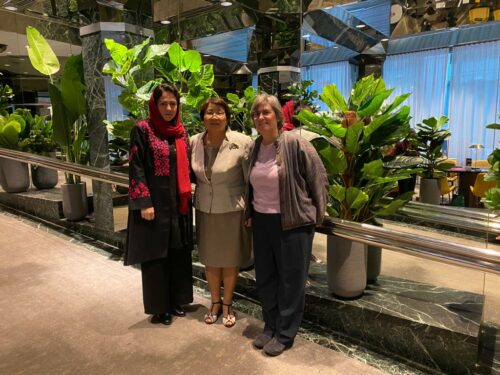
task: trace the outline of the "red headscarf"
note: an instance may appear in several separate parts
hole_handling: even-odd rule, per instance
[[[175,138],[175,143],[177,156],[176,160],[177,180],[177,184],[179,199],[179,212],[187,215],[189,208],[188,202],[191,197],[191,187],[188,156],[188,142],[184,126],[180,121],[180,113],[179,102],[177,113],[172,122],[165,121],[161,115],[153,96],[152,94],[149,103],[149,122],[153,128],[154,132],[162,138]]]
[[[284,123],[282,127],[283,131],[288,131],[294,129],[295,127],[292,122],[292,120],[294,113],[294,101],[290,100],[282,107],[282,111],[284,119]]]

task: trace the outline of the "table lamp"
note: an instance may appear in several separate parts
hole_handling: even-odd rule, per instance
[[[481,144],[473,144],[468,147],[471,149],[475,149],[475,160],[474,167],[477,168],[477,164],[478,152],[479,149],[484,149],[484,146]]]

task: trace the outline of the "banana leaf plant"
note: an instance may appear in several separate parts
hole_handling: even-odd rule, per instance
[[[129,113],[129,118],[121,121],[105,122],[108,130],[114,138],[121,139],[117,144],[128,144],[130,131],[138,119],[147,117],[147,106],[152,90],[160,83],[165,82],[174,85],[179,91],[181,95],[182,111],[182,120],[190,134],[195,134],[203,129],[198,113],[199,107],[203,101],[210,97],[217,95],[212,88],[214,79],[213,66],[209,64],[202,64],[201,54],[194,50],[183,50],[179,43],[165,44],[151,44],[149,39],[129,49],[124,45],[110,39],[105,39],[106,46],[109,51],[111,59],[103,68],[103,72],[111,77],[112,81],[124,89],[118,98],[119,102]]]
[[[59,60],[48,43],[35,27],[28,26],[26,30],[28,43],[28,55],[33,67],[43,74],[49,76],[49,93],[51,100],[53,114],[52,118],[53,134],[54,141],[61,146],[67,161],[82,164],[88,163],[89,146],[87,136],[87,123],[86,119],[87,107],[85,96],[85,87],[83,73],[83,61],[81,55],[73,55],[69,57],[64,66],[63,73],[59,79],[55,79],[54,75],[59,72],[60,68]],[[80,183],[80,176],[66,174],[66,184]]]
[[[413,192],[409,192],[396,196],[391,200],[384,199],[394,193],[398,180],[409,178],[415,172],[415,168],[403,168],[397,169],[390,167],[388,163],[394,160],[394,156],[387,155],[383,150],[406,138],[409,132],[410,110],[408,106],[400,106],[410,94],[399,95],[391,103],[383,104],[390,95],[393,89],[387,89],[383,80],[369,76],[363,78],[354,85],[350,96],[346,101],[336,86],[332,84],[325,86],[320,98],[329,108],[331,112],[327,114],[317,114],[303,110],[296,116],[308,129],[322,136],[312,141],[318,152],[326,168],[330,183],[329,194],[331,198],[328,210],[330,216],[357,222],[373,222],[375,217],[392,215],[412,198]]]
[[[439,119],[432,117],[422,120],[422,123],[416,125],[416,133],[409,140],[413,147],[418,153],[423,162],[418,165],[421,169],[419,173],[423,178],[440,178],[446,176],[446,171],[452,167],[453,163],[447,162],[442,151],[442,148],[445,141],[452,133],[446,127],[449,120],[446,116],[441,116]]]
[[[497,186],[487,191],[485,196],[484,203],[487,208],[493,210],[500,210],[500,148],[495,148],[492,153],[488,157],[488,162],[491,166],[485,178],[486,181],[496,181]],[[500,130],[500,124],[496,123],[493,123],[486,126],[489,129]],[[499,116],[500,119],[500,113]]]

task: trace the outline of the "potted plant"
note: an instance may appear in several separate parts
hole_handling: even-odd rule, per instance
[[[14,193],[27,191],[30,185],[28,164],[14,160],[4,158],[0,158],[0,184],[6,193]],[[22,116],[17,111],[7,117],[0,115],[0,147],[15,150],[21,150],[20,142],[28,129],[26,122]]]
[[[24,117],[26,122],[30,124],[30,129],[28,137],[21,142],[21,148],[35,154],[50,157],[55,157],[57,145],[53,139],[52,121],[47,119],[47,116],[41,116],[35,115],[34,118],[28,110],[24,110]],[[55,187],[58,182],[58,174],[57,170],[52,169],[35,165],[31,165],[31,176],[33,184],[37,189],[47,189]]]
[[[35,28],[27,26],[28,53],[32,66],[43,74],[49,76],[49,90],[53,111],[52,123],[54,141],[60,145],[67,161],[85,165],[88,161],[88,153],[89,147],[87,137],[87,125],[86,116],[87,108],[85,96],[85,88],[83,76],[83,63],[81,55],[74,55],[69,57],[65,64],[63,73],[59,80],[54,80],[53,75],[59,71],[60,67],[59,60],[45,39]],[[69,220],[74,221],[84,219],[88,212],[86,185],[77,175],[65,173],[66,183],[61,186],[63,211],[64,216]]]
[[[418,165],[421,169],[419,173],[421,177],[420,182],[420,201],[424,203],[435,204],[439,204],[441,195],[440,192],[440,179],[446,176],[446,171],[453,166],[453,163],[446,162],[446,158],[443,157],[442,147],[446,139],[451,135],[450,131],[445,128],[448,122],[447,116],[442,116],[438,119],[432,117],[425,119],[421,123],[416,126],[416,132],[409,140],[413,147],[418,153],[423,162]]]
[[[244,91],[243,97],[240,98],[239,96],[233,93],[228,93],[227,96],[228,103],[231,113],[231,129],[250,135],[252,134],[253,124],[252,119],[250,115],[250,110],[257,94],[257,90],[253,86],[248,86]]]
[[[500,210],[500,189],[499,185],[500,179],[500,148],[495,148],[492,153],[488,157],[488,162],[490,166],[488,173],[485,178],[485,181],[496,181],[497,186],[487,191],[485,196],[484,203],[487,208],[493,210]],[[486,126],[489,129],[500,130],[500,124],[496,123],[493,123]],[[500,119],[500,113],[499,116]]]
[[[347,102],[334,84],[325,86],[320,98],[329,108],[331,112],[327,114],[315,114],[308,111],[302,111],[296,116],[309,130],[323,136],[312,141],[318,152],[326,168],[330,182],[329,195],[331,199],[327,213],[332,217],[363,223],[373,223],[376,217],[390,215],[394,213],[411,199],[413,192],[409,192],[396,196],[391,200],[384,199],[394,192],[398,180],[408,178],[415,170],[411,168],[394,169],[387,166],[395,158],[383,151],[406,137],[409,131],[409,107],[400,105],[410,94],[399,95],[390,103],[384,104],[393,89],[387,89],[383,80],[368,76],[357,82]],[[337,237],[329,236],[327,260],[327,271],[328,285],[335,295],[346,298],[353,298],[362,294],[366,286],[366,245]]]

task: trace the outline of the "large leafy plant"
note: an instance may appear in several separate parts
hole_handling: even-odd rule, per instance
[[[288,93],[284,95],[284,98],[289,100],[300,101],[304,105],[306,105],[316,110],[318,109],[314,102],[318,99],[318,94],[317,90],[311,90],[310,88],[313,84],[313,80],[302,80],[299,82],[293,82],[288,88]]]
[[[43,74],[49,76],[49,92],[53,111],[52,122],[54,139],[62,148],[67,161],[83,164],[88,163],[88,152],[89,146],[87,138],[87,123],[86,119],[87,107],[85,96],[85,88],[83,72],[83,61],[81,55],[74,55],[69,57],[64,66],[63,73],[59,79],[55,79],[54,75],[59,72],[60,68],[59,60],[46,40],[34,27],[27,26],[28,53],[32,66]],[[66,173],[66,183],[79,183],[81,177]]]
[[[488,157],[488,162],[491,166],[485,178],[486,181],[496,181],[497,186],[493,188],[486,192],[484,203],[487,208],[494,210],[500,210],[500,186],[499,188],[500,180],[500,148],[495,148],[492,153]],[[496,123],[493,123],[486,126],[489,129],[500,130],[500,124]],[[500,113],[499,116],[500,119]]]
[[[453,166],[453,163],[446,162],[442,149],[444,142],[451,134],[446,127],[449,120],[446,116],[442,116],[438,119],[432,117],[425,119],[421,123],[416,126],[416,132],[414,136],[410,137],[409,141],[417,151],[423,162],[419,166],[422,170],[418,173],[424,178],[440,178],[446,176],[446,171]]]
[[[106,122],[108,130],[114,137],[128,144],[130,130],[138,119],[148,117],[147,105],[151,92],[159,83],[166,82],[175,86],[181,94],[182,110],[182,120],[190,134],[198,133],[202,128],[198,113],[199,107],[204,100],[216,94],[212,87],[214,79],[213,66],[209,64],[202,64],[201,54],[194,50],[183,50],[179,43],[165,44],[150,44],[149,38],[138,45],[129,48],[111,39],[106,39],[105,43],[110,53],[111,59],[103,68],[103,72],[111,77],[114,83],[124,88],[118,99],[120,104],[129,112],[129,118],[122,121]]]
[[[238,131],[243,132],[248,135],[252,134],[253,122],[250,114],[250,110],[252,106],[257,94],[257,90],[253,87],[249,85],[244,91],[243,97],[240,98],[237,94],[229,93],[227,95],[228,104],[231,112],[231,125],[232,129]]]
[[[9,85],[5,84],[6,85],[0,84],[0,115],[2,116],[6,116],[8,115],[7,110],[8,104],[12,99],[14,96],[13,90],[12,89]],[[2,75],[1,72],[0,75]]]
[[[29,128],[23,115],[25,113],[23,109],[19,109],[12,114],[7,117],[0,115],[0,147],[17,150],[21,150],[22,146],[21,142],[25,137],[27,132],[29,132]]]
[[[384,104],[393,89],[387,89],[383,80],[368,76],[357,82],[346,102],[336,85],[332,84],[325,86],[320,98],[329,108],[331,113],[322,115],[303,110],[296,116],[310,130],[323,136],[313,141],[326,168],[330,183],[329,192],[331,200],[328,210],[330,216],[358,222],[371,222],[375,217],[390,215],[394,213],[411,199],[413,191],[396,196],[391,200],[384,199],[395,190],[398,180],[407,178],[415,171],[411,168],[392,169],[387,164],[395,157],[384,154],[384,148],[391,146],[405,138],[409,132],[409,107],[401,105],[410,94],[399,95],[390,103]]]

